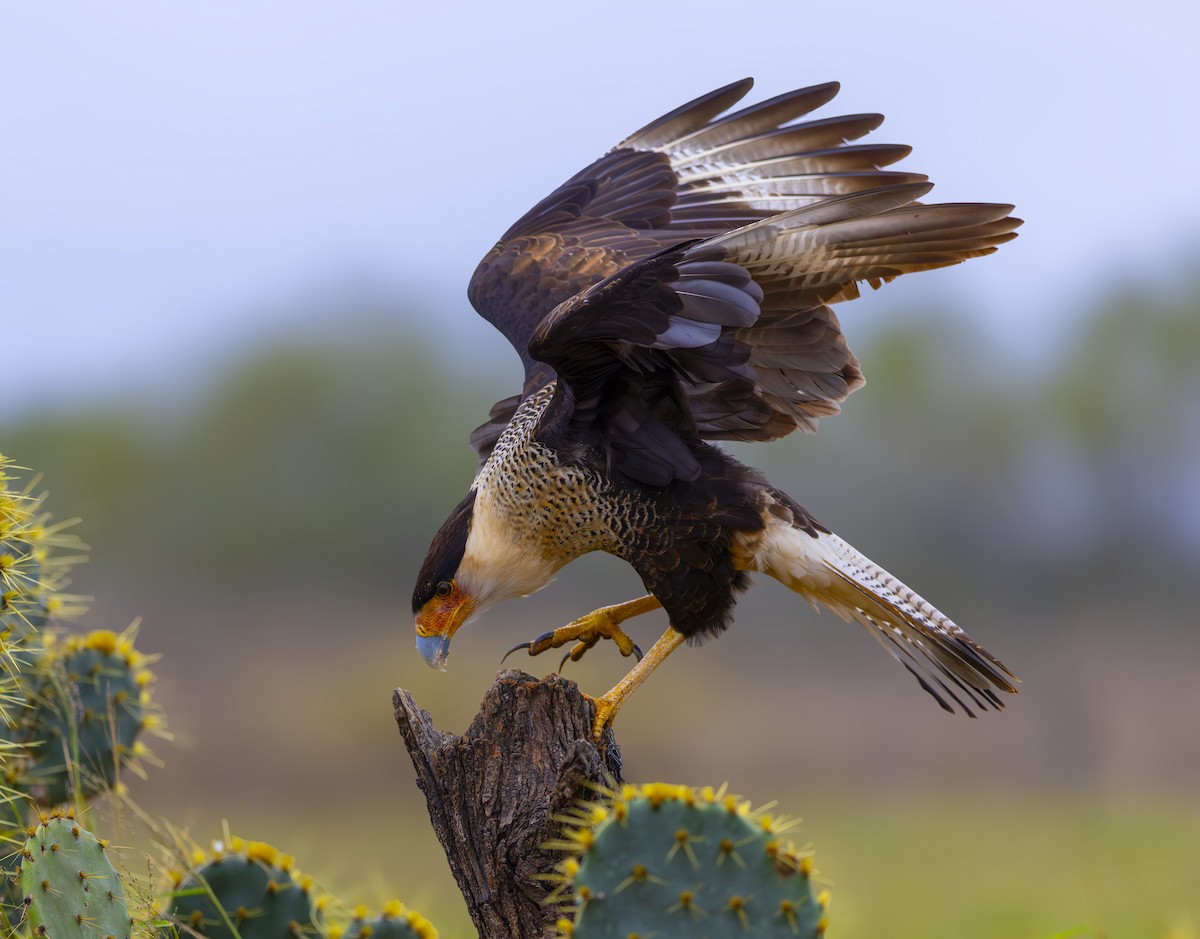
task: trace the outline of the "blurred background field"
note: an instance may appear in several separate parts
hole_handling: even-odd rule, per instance
[[[0,71],[18,95],[1,158],[10,181],[0,267],[0,452],[43,473],[52,508],[93,547],[74,584],[94,600],[84,625],[119,629],[141,616],[140,648],[161,654],[158,693],[177,739],[155,747],[166,764],[130,786],[137,803],[206,841],[227,821],[245,837],[272,840],[349,902],[404,898],[455,937],[471,935],[390,714],[391,689],[406,686],[446,730],[465,729],[506,648],[596,606],[637,595],[635,576],[612,558],[584,558],[541,595],[496,610],[457,638],[448,674],[430,672],[413,651],[409,591],[430,538],[475,471],[465,436],[518,381],[516,356],[469,311],[462,294],[473,263],[518,214],[623,134],[688,97],[749,72],[762,75],[761,96],[834,77],[848,86],[829,113],[882,108],[890,118],[874,139],[917,144],[905,166],[933,174],[941,199],[1013,199],[1030,224],[995,257],[890,286],[838,311],[869,382],[816,436],[737,450],[832,528],[939,605],[1024,679],[1007,712],[972,721],[946,715],[862,633],[764,581],[739,604],[736,626],[717,641],[679,653],[630,703],[617,725],[630,779],[719,784],[798,816],[833,895],[831,939],[1195,938],[1200,932],[1200,637],[1195,606],[1200,579],[1200,191],[1190,184],[1197,131],[1179,115],[1190,8],[1151,3],[1134,18],[1017,2],[1000,9],[918,2],[916,16],[869,3],[870,31],[806,20],[793,4],[766,3],[771,35],[712,28],[731,13],[699,4],[689,17],[638,7],[639,30],[538,6],[484,10],[465,28],[450,8],[402,14],[375,4],[210,7],[205,14],[130,2],[60,20],[32,9],[8,12]],[[628,664],[606,648],[566,672],[593,693],[608,688]],[[625,63],[655,61],[656,69],[586,67],[581,34]],[[664,627],[650,616],[632,626],[643,647]],[[515,661],[540,674],[554,663]]]

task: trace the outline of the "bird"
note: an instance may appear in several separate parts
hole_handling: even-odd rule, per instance
[[[513,648],[533,655],[570,646],[563,660],[577,660],[604,638],[636,661],[622,681],[594,701],[597,741],[633,691],[680,645],[715,637],[730,625],[735,602],[757,572],[773,577],[815,605],[866,628],[948,712],[1000,711],[1019,680],[1009,669],[937,608],[842,539],[757,471],[726,453],[721,441],[771,441],[797,430],[811,433],[865,382],[859,360],[849,348],[832,306],[903,274],[943,267],[991,253],[1017,235],[1011,204],[920,202],[933,186],[926,175],[892,168],[912,150],[904,145],[857,142],[883,122],[879,113],[809,118],[838,94],[837,81],[801,88],[733,111],[754,84],[748,77],[692,100],[635,131],[520,217],[480,261],[467,292],[474,309],[513,345],[525,369],[521,392],[496,403],[470,439],[480,464],[471,487],[432,539],[412,596],[417,648],[429,666],[444,670],[452,638],[463,625],[498,603],[538,592],[570,561],[592,551],[606,551],[631,565],[646,588],[645,596],[601,608]],[[670,625],[645,655],[621,627],[627,619],[663,608]]]

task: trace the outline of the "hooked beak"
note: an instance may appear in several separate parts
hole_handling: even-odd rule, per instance
[[[475,604],[468,596],[451,597],[449,603],[438,603],[431,601],[416,615],[416,647],[429,666],[438,670],[445,670],[452,637],[460,626],[468,620],[474,611]]]
[[[430,667],[442,671],[446,669],[446,660],[449,654],[450,636],[424,636],[418,635],[416,641],[417,649]]]

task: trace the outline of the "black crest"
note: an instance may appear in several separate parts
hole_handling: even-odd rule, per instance
[[[440,582],[453,580],[463,557],[472,515],[476,492],[473,488],[455,508],[434,537],[419,574],[413,597],[413,609],[414,615],[433,597],[436,585]]]

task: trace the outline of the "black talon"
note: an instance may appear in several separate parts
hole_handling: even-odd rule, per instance
[[[554,630],[544,632],[536,637],[532,641],[520,643],[512,647],[501,659],[501,665],[506,658],[514,652],[520,649],[528,649],[531,656],[536,655],[541,653],[534,652],[534,647],[553,637]],[[547,651],[543,649],[540,651]]]
[[[505,653],[501,660],[501,664],[513,653],[520,649],[531,649],[532,645],[532,642],[523,642],[514,646]]]
[[[571,652],[569,650],[563,657],[556,671],[560,674],[565,664],[571,656]]]
[[[643,657],[643,653],[639,646],[635,644],[633,646],[633,654],[635,655],[636,661],[640,662]]]

